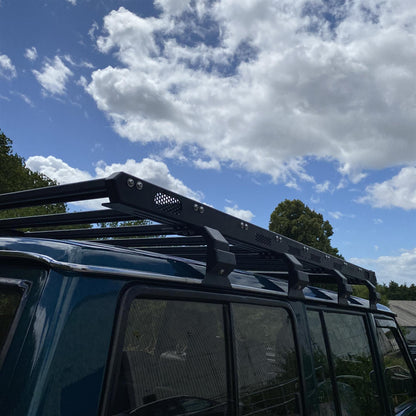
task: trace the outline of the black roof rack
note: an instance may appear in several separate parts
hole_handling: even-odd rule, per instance
[[[376,280],[375,273],[278,234],[244,221],[203,204],[122,172],[106,178],[16,192],[0,195],[0,210],[49,204],[91,200],[101,198],[108,198],[108,202],[101,204],[107,208],[100,210],[0,219],[0,235],[16,235],[60,239],[77,239],[98,240],[104,243],[139,248],[164,254],[203,261],[207,264],[204,284],[219,286],[229,286],[228,274],[235,268],[272,276],[285,277],[289,284],[288,295],[297,298],[303,297],[303,288],[311,282],[337,283],[339,303],[345,303],[352,292],[350,284],[360,284],[369,287],[370,307],[375,308],[379,297],[375,290]],[[74,229],[75,225],[146,219],[152,221],[146,225],[106,228],[95,227]],[[58,229],[69,225],[71,229]]]

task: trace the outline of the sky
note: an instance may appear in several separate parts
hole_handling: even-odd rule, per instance
[[[300,199],[333,225],[332,245],[348,260],[376,271],[378,282],[416,283],[416,241],[415,237],[416,183],[416,1],[410,0],[57,0],[0,0],[0,128],[13,142],[13,150],[25,159],[28,167],[62,183],[89,180],[122,170],[267,228],[271,212],[284,199]]]

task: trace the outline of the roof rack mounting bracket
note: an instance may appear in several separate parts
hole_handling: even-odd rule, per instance
[[[288,253],[284,253],[285,259],[287,260],[289,268],[288,291],[288,296],[299,299],[303,299],[304,297],[303,289],[309,284],[309,278],[308,273],[303,271],[303,266],[296,257]]]
[[[236,265],[236,261],[234,253],[230,252],[229,245],[227,241],[218,230],[205,226],[202,230],[202,234],[206,241],[207,245],[206,276],[203,280],[203,284],[211,286],[222,287],[231,287],[231,284],[228,278],[228,276],[234,269]]]
[[[334,270],[334,272],[337,278],[338,294],[338,303],[341,305],[348,305],[348,299],[352,294],[352,286],[348,283],[348,279],[338,270]]]
[[[381,295],[380,294],[377,290],[375,285],[369,281],[364,281],[364,285],[368,288],[369,294],[369,303],[370,309],[375,310],[377,309],[377,303],[379,303],[381,299]]]

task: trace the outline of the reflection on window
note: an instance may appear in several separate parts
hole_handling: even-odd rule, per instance
[[[258,416],[271,415],[300,415],[298,368],[291,321],[288,314],[284,309],[251,305],[233,304],[233,313],[237,354],[239,393],[239,399],[242,415],[254,415]]]
[[[334,313],[324,313],[325,320],[336,378],[336,385],[338,392],[342,414],[343,416],[364,415],[369,415],[374,416],[382,414],[381,403],[377,387],[372,357],[364,321],[362,316]]]
[[[5,342],[22,297],[22,293],[20,289],[14,286],[0,285],[0,352]]]
[[[384,374],[387,387],[392,404],[395,407],[407,400],[415,396],[413,380],[409,367],[403,355],[396,337],[398,336],[397,331],[393,328],[378,328],[378,337],[384,361]]]
[[[225,348],[222,305],[180,301],[169,301],[138,299],[133,302],[129,313],[122,355],[121,371],[119,375],[117,393],[112,406],[112,415],[124,412],[135,416],[209,415],[227,415],[227,396]]]
[[[319,405],[320,415],[325,416],[331,416],[335,414],[335,408],[333,396],[333,389],[330,376],[329,366],[322,327],[319,312],[315,311],[307,311],[313,352],[313,356],[315,371],[315,375],[318,385],[318,391],[317,393]]]

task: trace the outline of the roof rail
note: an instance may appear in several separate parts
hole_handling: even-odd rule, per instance
[[[0,219],[0,235],[19,235],[45,238],[98,240],[104,243],[139,248],[165,254],[203,261],[207,263],[205,284],[229,286],[228,275],[235,268],[278,277],[286,276],[289,282],[289,297],[303,297],[302,289],[312,280],[337,283],[340,304],[345,301],[351,293],[350,284],[360,284],[369,287],[371,306],[375,305],[378,299],[375,290],[376,280],[375,273],[281,235],[242,220],[201,203],[120,171],[106,178],[16,192],[0,195],[0,210],[49,204],[91,200],[101,198],[108,198],[108,202],[102,204],[106,209],[83,212],[74,212],[26,217]],[[76,225],[128,220],[145,219],[152,221],[146,225],[106,228],[97,227],[73,229]],[[72,229],[59,229],[69,225]],[[26,231],[35,228],[41,231]]]

